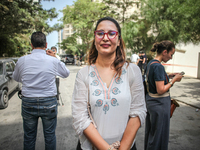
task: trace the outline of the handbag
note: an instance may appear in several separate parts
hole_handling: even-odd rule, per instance
[[[170,118],[171,118],[176,108],[176,107],[180,107],[180,106],[176,100],[175,99],[171,99],[171,103],[170,114]]]

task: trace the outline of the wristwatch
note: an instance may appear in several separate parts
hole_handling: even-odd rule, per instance
[[[172,81],[169,82],[172,88],[173,84]]]

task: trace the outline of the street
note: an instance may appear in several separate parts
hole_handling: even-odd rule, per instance
[[[171,119],[170,132],[169,146],[169,150],[200,150],[200,111],[196,111],[196,108],[190,106],[186,104],[179,102],[180,106],[175,111]],[[75,150],[77,145],[78,137],[75,132],[72,126],[71,101],[74,85],[76,74],[82,67],[78,66],[71,65],[67,65],[70,71],[70,76],[65,79],[60,78],[60,87],[61,97],[65,106],[58,106],[58,119],[56,132],[57,140],[57,150]],[[16,92],[10,99],[8,108],[4,109],[0,109],[0,150],[23,150],[23,130],[21,112],[21,101],[18,97]],[[39,120],[37,137],[36,144],[36,150],[45,150],[44,141],[41,120]],[[144,150],[143,142],[144,144],[144,125],[138,130],[136,141],[136,145],[138,150]],[[175,90],[181,90],[180,88]],[[174,96],[171,94],[172,98]]]

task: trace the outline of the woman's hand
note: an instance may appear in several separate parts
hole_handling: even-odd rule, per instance
[[[178,73],[172,73],[168,75],[171,80],[175,75],[180,74]]]
[[[184,75],[182,75],[179,73],[175,75],[171,82],[173,83],[176,82],[180,82],[183,76]]]

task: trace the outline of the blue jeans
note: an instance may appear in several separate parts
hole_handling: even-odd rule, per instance
[[[22,97],[22,115],[23,119],[24,139],[24,150],[35,150],[35,145],[37,132],[38,118],[41,117],[43,126],[43,130],[45,141],[45,150],[56,150],[56,138],[55,131],[57,123],[57,101],[56,96],[53,97],[37,98]]]

